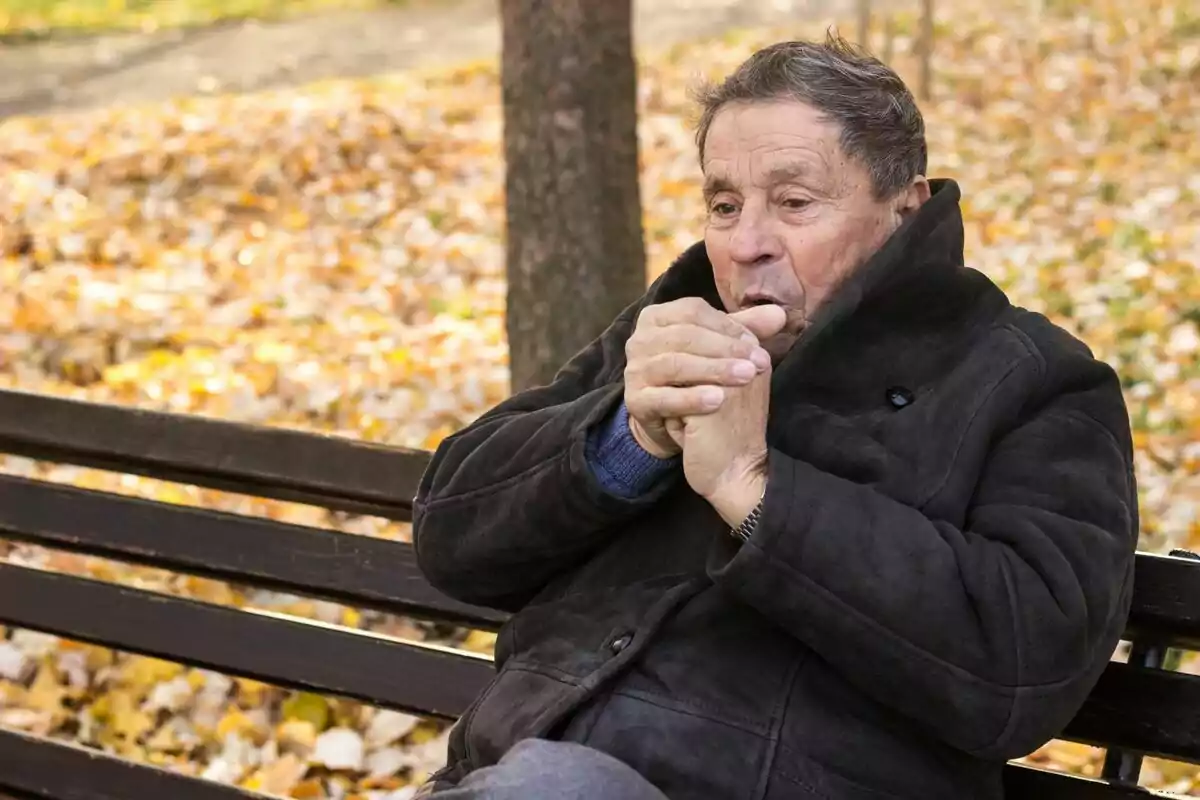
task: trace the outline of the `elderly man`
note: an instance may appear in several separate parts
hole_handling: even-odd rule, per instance
[[[433,584],[454,598],[516,612],[496,641],[497,676],[453,730],[449,762],[427,789],[438,798],[749,800],[989,799],[1002,797],[1002,765],[1051,739],[1077,711],[1116,647],[1128,610],[1138,523],[1129,423],[1117,375],[1080,343],[1041,316],[1013,306],[990,280],[964,265],[960,188],[950,180],[927,180],[924,123],[911,95],[891,69],[833,37],[822,43],[788,42],[765,48],[702,96],[698,140],[708,218],[703,242],[691,248],[597,340],[563,367],[552,383],[512,397],[439,446],[417,497],[414,534],[420,566]]]

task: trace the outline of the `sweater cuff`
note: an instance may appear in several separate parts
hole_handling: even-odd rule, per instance
[[[597,479],[607,491],[619,496],[632,499],[648,494],[662,478],[674,472],[681,462],[680,456],[662,460],[644,450],[632,435],[627,408],[622,401],[614,413],[588,431],[586,454],[587,461]]]

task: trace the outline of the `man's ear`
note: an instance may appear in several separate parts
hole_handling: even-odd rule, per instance
[[[920,208],[931,197],[931,188],[928,180],[924,175],[919,175],[903,190],[896,197],[894,203],[894,210],[901,219],[906,218]]]

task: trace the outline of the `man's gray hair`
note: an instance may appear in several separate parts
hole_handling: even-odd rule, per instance
[[[793,99],[814,107],[841,128],[840,144],[845,153],[867,167],[876,199],[892,197],[928,168],[924,121],[911,92],[896,72],[874,57],[831,31],[824,42],[786,41],[758,50],[721,83],[702,85],[694,94],[702,112],[697,129],[696,140],[702,163],[708,131],[718,111],[729,103]]]

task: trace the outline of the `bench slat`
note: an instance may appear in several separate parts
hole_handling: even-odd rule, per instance
[[[1138,553],[1136,564],[1134,601],[1127,630],[1129,636],[1143,642],[1149,642],[1200,650],[1200,561],[1148,553]]]
[[[194,778],[131,762],[89,748],[0,729],[0,792],[7,791],[21,798],[44,798],[56,800],[265,800],[269,796],[212,781]]]
[[[1200,678],[1189,674],[1142,668],[1113,662],[1107,668],[1081,710],[1067,727],[1062,737],[1101,746],[1111,746],[1176,760],[1200,763],[1200,716],[1195,712],[1200,706]]]
[[[452,720],[461,714],[495,673],[490,659],[486,657],[263,612],[234,609],[31,568],[0,564],[0,622],[237,675],[285,687],[342,696],[420,714]]]
[[[418,570],[410,545],[230,514],[159,503],[0,475],[0,530],[12,537],[57,547],[303,594],[312,593],[352,604],[497,629],[508,618],[506,613],[456,602],[431,587]],[[1168,644],[1200,646],[1200,562],[1139,552],[1137,556],[1137,586],[1126,636],[1145,637]]]
[[[411,520],[412,500],[430,456],[423,451],[386,447],[348,438],[263,426],[255,426],[191,415],[163,413],[0,389],[0,453],[154,477],[184,483],[401,520]]]
[[[334,509],[404,520],[411,518],[411,500],[430,456],[427,452],[383,447],[347,438],[73,400],[0,389],[0,452],[151,476],[247,494],[309,503]],[[1200,649],[1200,568],[1200,562],[1142,553],[1137,558],[1136,594],[1130,620],[1130,635]]]
[[[22,798],[31,797],[58,800],[156,800],[167,797],[177,800],[252,800],[266,796],[220,783],[182,776],[159,769],[127,761],[83,747],[0,729],[0,762],[6,766],[0,777],[0,789],[13,792]],[[1007,797],[1043,800],[1145,800],[1178,796],[1140,788],[1121,786],[1016,764],[1006,767],[1004,779]]]
[[[17,793],[21,798],[30,797],[78,800],[154,800],[165,797],[180,800],[249,800],[265,796],[223,784],[187,777],[121,759],[73,745],[0,729],[0,762],[6,766],[0,778],[0,788]],[[1142,800],[1176,797],[1166,793],[1133,787],[1126,787],[1016,764],[1006,767],[1004,779],[1007,796],[1015,798],[1036,798],[1040,800]]]
[[[0,475],[0,535],[54,547],[293,593],[321,596],[339,602],[496,630],[507,617],[505,613],[460,603],[435,590],[418,570],[412,547],[403,543],[227,513],[169,504]]]
[[[399,611],[480,622],[494,630],[505,615],[455,603],[430,587],[417,570],[410,545],[205,510],[162,504],[0,475],[0,530],[27,540],[300,593],[310,590],[340,601]],[[1119,746],[1172,758],[1200,761],[1200,719],[1179,710],[1200,705],[1200,679],[1112,664],[1064,736],[1082,741]],[[1180,559],[1156,558],[1155,567],[1166,565],[1194,577],[1197,564]],[[176,654],[168,649],[159,652],[169,659]]]
[[[1025,765],[1011,764],[1005,768],[1004,783],[1006,797],[1016,800],[1150,800],[1154,798],[1178,798],[1181,796],[1138,787],[1114,785],[1107,782],[1058,773]]]

